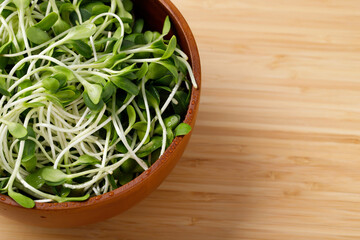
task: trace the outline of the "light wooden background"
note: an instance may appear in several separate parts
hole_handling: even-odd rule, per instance
[[[6,240],[19,239],[36,240],[40,239],[73,240],[83,239],[160,240],[225,240],[230,239],[283,240],[333,240],[360,239],[360,0],[173,0],[190,24],[197,39],[202,58],[203,72],[202,102],[197,124],[190,145],[176,168],[158,190],[140,204],[120,216],[101,223],[74,229],[44,229],[24,226],[0,216],[0,238]]]

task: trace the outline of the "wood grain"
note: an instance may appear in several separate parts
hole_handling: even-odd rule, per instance
[[[173,0],[190,24],[197,39],[202,58],[203,74],[202,102],[196,128],[189,146],[178,166],[157,191],[137,206],[118,217],[94,225],[73,229],[44,229],[25,226],[0,217],[1,239],[68,239],[122,239],[126,240],[149,239],[159,240],[178,239],[254,239],[287,240],[310,239],[343,240],[360,238],[360,70],[360,0],[222,0]]]

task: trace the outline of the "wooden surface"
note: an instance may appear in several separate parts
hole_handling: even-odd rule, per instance
[[[279,240],[360,239],[360,10],[360,1],[356,0],[195,0],[173,0],[190,24],[197,39],[202,58],[203,72],[202,101],[196,129],[188,148],[178,166],[157,191],[138,205],[120,216],[101,223],[74,229],[44,229],[24,226],[0,216],[1,239],[57,239],[77,240],[82,239],[167,240],[264,239]]]

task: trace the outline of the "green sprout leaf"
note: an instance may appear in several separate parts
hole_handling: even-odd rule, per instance
[[[192,130],[191,126],[185,123],[180,123],[175,129],[175,136],[179,136],[186,135]]]
[[[9,189],[8,193],[10,197],[14,200],[20,205],[26,208],[33,208],[35,205],[35,201],[30,198],[19,193],[13,191]]]
[[[180,116],[176,114],[168,117],[164,119],[164,123],[166,127],[167,128],[172,130],[173,129],[177,126],[179,125],[180,121]],[[162,128],[160,124],[158,124],[154,131],[154,134],[162,134]]]
[[[140,148],[138,152],[136,153],[138,157],[142,158],[143,157],[147,156],[157,149],[161,147],[162,145],[162,137],[156,136],[152,138],[150,142]]]
[[[45,184],[45,180],[42,178],[41,173],[41,169],[35,172],[30,174],[25,178],[26,182],[32,186],[33,187],[37,189],[39,189]]]
[[[46,42],[50,40],[50,38],[48,34],[44,31],[36,27],[29,27],[26,31],[27,38],[32,42],[36,44],[41,44]]]
[[[128,183],[133,179],[133,175],[135,174],[131,173],[125,173],[121,172],[119,178],[119,183],[122,185],[124,185]]]
[[[41,21],[34,25],[34,27],[38,28],[44,31],[47,31],[51,29],[58,20],[59,17],[57,13],[53,12],[51,13],[50,13],[44,18]]]
[[[162,33],[162,36],[166,36],[170,31],[171,27],[171,24],[169,16],[167,16],[164,22]]]
[[[84,23],[84,24],[73,27],[67,35],[66,38],[68,40],[79,40],[88,38],[93,35],[96,31],[96,25],[91,23]]]
[[[107,102],[113,95],[116,91],[116,87],[110,80],[109,82],[105,82],[107,83],[105,84],[102,92],[102,98],[104,102]]]
[[[52,69],[52,71],[56,74],[54,75],[59,74],[60,74],[64,75],[67,80],[71,80],[75,77],[74,76],[73,72],[69,69],[65,67],[61,66],[54,66]],[[60,81],[61,80],[56,77],[54,78],[56,78]]]
[[[91,57],[93,52],[92,51],[91,47],[83,41],[81,40],[72,40],[71,43],[76,52],[77,52],[86,58],[90,58]]]
[[[7,125],[9,133],[14,137],[18,139],[23,139],[27,137],[28,133],[27,129],[22,125],[18,123],[6,121],[4,120],[0,120],[2,122]]]
[[[49,77],[42,80],[43,87],[51,92],[55,92],[59,89],[60,85],[60,82],[55,78]]]
[[[143,63],[141,67],[136,73],[136,75],[137,79],[141,79],[146,76],[146,75],[148,71],[149,67],[148,63],[144,62],[146,63]]]
[[[136,113],[134,108],[130,105],[126,108],[129,121],[129,127],[131,127],[135,124],[136,120]]]
[[[148,79],[158,79],[166,75],[168,72],[167,68],[157,63],[150,63],[150,65],[149,65],[146,77]]]
[[[168,46],[164,54],[161,58],[162,60],[170,58],[173,54],[176,48],[177,42],[176,38],[174,35],[169,42]]]
[[[6,96],[10,96],[11,95],[10,92],[8,92],[5,88],[5,87],[0,86],[0,94]]]
[[[25,103],[22,105],[26,108],[35,108],[43,107],[47,106],[43,103],[39,102],[32,102],[30,103]]]
[[[68,179],[66,174],[60,170],[59,169],[55,169],[51,167],[46,167],[42,169],[41,170],[41,174],[40,172],[41,177],[45,180],[48,185],[53,186],[61,185],[63,183]]]
[[[167,147],[173,142],[175,135],[174,137],[174,132],[169,128],[167,128],[166,131],[167,143]]]
[[[158,108],[159,106],[160,101],[160,97],[159,94],[155,88],[150,88],[150,91],[146,90],[146,94],[148,101],[151,107],[152,106],[154,108]]]
[[[91,165],[100,164],[101,162],[97,158],[87,155],[83,155],[79,157],[77,161],[72,164],[72,166],[83,165]]]
[[[139,94],[139,90],[137,86],[132,82],[126,78],[125,77],[117,76],[111,78],[112,83],[116,85],[118,88],[122,89],[131,94],[136,96],[137,95]]]
[[[137,164],[137,162],[136,161],[132,159],[129,159],[127,160],[122,164],[120,168],[123,173],[132,173]]]
[[[133,125],[133,129],[142,131],[146,131],[147,127],[147,122],[141,121],[142,122],[138,122]]]
[[[53,27],[55,34],[58,35],[66,31],[71,28],[70,24],[65,21],[64,20],[59,18],[58,20]]]
[[[21,91],[32,86],[34,84],[29,80],[25,80],[19,84],[18,87],[18,91]],[[21,95],[21,97],[26,97],[30,95],[32,93],[29,91]]]
[[[183,91],[177,91],[175,94],[174,99],[176,100],[175,104],[174,102],[171,103],[175,113],[182,116],[186,113],[188,105],[188,95]]]
[[[80,91],[78,90],[73,86],[67,86],[69,87],[62,88],[61,91],[59,91],[52,95],[55,97],[64,105],[66,105],[72,102],[77,99],[80,95]]]
[[[25,142],[22,160],[21,159],[21,163],[29,173],[35,170],[36,169],[37,159],[35,155],[36,145],[37,144],[33,141],[29,139],[28,138]],[[28,136],[35,138],[36,136],[35,132],[34,131],[31,127],[28,126],[27,128]]]
[[[133,31],[135,33],[141,33],[143,31],[144,25],[144,20],[142,19],[138,19],[135,23]]]
[[[88,83],[84,85],[86,91],[90,99],[95,105],[99,103],[101,99],[102,94],[102,90],[103,90],[102,86],[101,86],[97,84],[92,84]]]
[[[154,37],[154,36],[153,32],[149,31],[146,31],[144,34],[144,38],[147,44],[153,41]]]
[[[83,99],[85,104],[91,111],[96,112],[100,111],[103,107],[105,103],[103,103],[105,102],[101,99],[98,104],[94,104],[90,98],[87,92],[84,92],[83,95]]]
[[[177,82],[178,76],[178,70],[171,62],[164,60],[162,61],[160,61],[156,63],[160,64],[170,71],[170,73],[174,76],[174,80],[175,78]]]
[[[91,195],[87,194],[81,197],[70,197],[62,198],[58,201],[60,202],[64,202],[77,201],[83,201],[87,200],[90,196]]]
[[[25,168],[28,172],[32,172],[36,167],[37,160],[35,155],[34,154],[32,155],[27,155],[24,157],[22,159],[21,163]]]

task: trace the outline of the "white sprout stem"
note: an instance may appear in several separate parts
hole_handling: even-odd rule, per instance
[[[4,9],[11,1],[12,0],[6,0],[0,4],[0,15]]]
[[[33,56],[29,56],[23,59],[16,64],[12,69],[9,74],[9,76],[8,80],[10,80],[10,76],[11,78],[15,73],[16,70],[23,64],[31,60],[37,59],[43,59],[54,62],[55,63],[61,66],[68,68],[67,66],[55,58],[49,56],[41,55],[35,55]],[[12,88],[14,88],[17,86],[13,87],[16,84],[12,85]],[[9,91],[11,89],[10,87]]]
[[[103,155],[101,167],[105,167],[107,159],[107,154],[109,146],[110,137],[111,135],[111,131],[107,131],[104,149],[103,150]]]
[[[98,39],[97,38],[101,33],[107,26],[107,24],[109,21],[108,22],[109,16],[110,15],[106,16],[105,20],[101,26],[98,30],[98,31],[96,34],[95,32],[94,39]],[[115,8],[114,4],[115,5],[114,3],[113,5],[113,0],[112,1],[111,8],[109,13],[110,13],[114,14],[116,9]]]
[[[183,79],[180,75],[180,77],[177,84],[176,84],[172,90],[171,94],[169,96],[161,108],[161,113],[163,113],[166,109],[170,103],[172,99],[173,99],[181,84],[183,80]]]
[[[51,157],[46,151],[41,143],[36,139],[32,137],[28,137],[28,139],[29,139],[36,143],[36,144],[42,152],[46,158],[47,159],[51,162],[53,163],[54,161],[53,157],[52,159]]]
[[[183,63],[184,63],[188,70],[189,75],[193,86],[197,89],[198,87],[194,74],[190,65],[186,60],[180,57],[177,57],[177,59],[181,61]]]
[[[24,180],[20,174],[17,174],[17,177],[21,183],[22,183],[24,187],[28,189],[32,192],[46,199],[52,199],[54,201],[61,201],[61,197],[58,197],[58,196],[45,193],[33,187]]]
[[[146,111],[147,121],[147,128],[144,136],[142,140],[134,151],[135,152],[137,152],[145,142],[148,136],[149,136],[151,125],[150,111],[148,101],[146,96],[145,87],[145,76],[142,80],[141,87],[141,89],[143,97],[145,107]]]
[[[49,15],[49,14],[51,10],[51,1],[49,1],[47,6],[45,15]]]
[[[162,128],[163,132],[162,140],[162,144],[160,156],[165,152],[166,146],[166,128],[162,118],[161,115],[160,109],[157,107],[156,106],[155,111],[157,116],[160,124]]]
[[[109,80],[111,76],[107,75],[109,74],[100,73],[102,72],[88,71],[82,71],[78,70],[77,73],[79,74],[83,74],[90,75],[88,74],[95,75],[96,75],[103,78],[107,80]]]
[[[127,62],[134,63],[142,63],[146,62],[149,63],[153,62],[157,62],[161,60],[161,58],[152,58],[148,59],[131,59],[127,60]]]
[[[88,109],[87,107],[86,109],[81,117],[75,126],[75,128],[80,126],[81,124],[84,120],[86,116],[90,111],[89,107]],[[92,116],[93,119],[95,116]]]
[[[64,186],[65,187],[72,189],[80,189],[85,188],[92,185],[96,182],[101,178],[109,174],[108,173],[107,171],[112,171],[116,169],[121,166],[124,162],[130,158],[130,157],[129,153],[128,155],[124,156],[124,158],[114,164],[100,169],[96,169],[87,171],[87,173],[84,172],[77,174],[70,175],[69,177],[73,178],[81,176],[88,173],[101,171],[102,172],[100,176],[98,177],[96,177],[91,180],[87,182],[82,184],[78,184],[74,185],[75,184],[69,184],[65,183]]]
[[[187,61],[188,60],[188,56],[181,50],[178,48],[176,48],[175,51],[176,52],[184,59]]]
[[[20,96],[26,93],[34,90],[39,88],[42,84],[40,83],[38,83],[30,87],[24,89],[18,92],[9,99],[8,104],[12,102]]]
[[[55,62],[50,59],[56,59],[51,57],[49,58],[40,58],[46,55],[43,54],[45,54],[49,51],[50,51],[56,47],[61,45],[67,41],[68,39],[65,37],[59,41],[54,43],[45,49],[40,53],[37,55],[36,56],[38,60],[41,59],[50,61]],[[32,61],[29,67],[28,68],[28,74],[33,69],[36,63],[36,61]],[[63,64],[61,65],[65,66],[67,65]],[[59,61],[57,60],[57,62],[61,62]]]
[[[8,150],[7,151],[7,147],[3,147],[3,144],[7,144],[6,143],[6,141],[2,144],[0,144],[0,153],[1,165],[7,172],[12,173],[13,171],[9,164],[5,158],[4,154],[5,152],[5,156]],[[5,124],[1,124],[3,125],[0,125],[0,139],[4,139],[7,132],[7,126]],[[9,157],[6,158],[9,159]]]
[[[75,141],[69,144],[57,157],[54,164],[54,169],[58,169],[57,168],[61,160],[65,153],[69,151],[73,146],[79,143],[87,137],[91,135],[95,132],[102,128],[113,119],[109,118],[93,130],[79,138]]]
[[[56,157],[56,155],[53,142],[51,130],[52,129],[48,128],[48,137],[51,149],[51,151],[53,159],[57,158]],[[51,110],[52,104],[51,102],[48,107],[47,114],[47,119],[46,117],[47,125],[50,125]]]
[[[12,186],[20,167],[25,143],[25,141],[21,141],[20,143],[19,152],[16,162],[16,163],[13,170],[9,180],[5,188],[5,189],[12,188]]]
[[[174,87],[172,90],[171,94],[169,96],[161,108],[161,114],[165,111],[174,97],[183,80],[181,74],[178,82]],[[155,116],[152,121],[152,123],[156,122],[158,120],[158,116]]]
[[[145,170],[149,169],[148,168],[148,167],[144,161],[138,157],[137,157],[135,153],[131,148],[128,143],[125,135],[124,134],[123,128],[119,118],[118,117],[115,111],[115,97],[113,97],[113,102],[112,117],[113,125],[119,137],[123,143],[125,147],[133,159]]]
[[[91,23],[93,23],[98,19],[104,16],[111,16],[118,20],[119,24],[120,22],[121,30],[121,39],[124,35],[124,26],[123,22],[120,17],[113,13],[109,12],[105,13],[103,13],[99,15],[92,19]],[[94,58],[96,62],[97,60],[97,55],[94,42],[94,39],[91,35],[90,40],[92,47],[94,55]],[[98,36],[96,35],[94,36],[96,36],[95,38]]]
[[[19,23],[22,35],[23,35],[23,39],[25,46],[26,49],[28,54],[31,55],[30,51],[29,53],[30,47],[27,37],[25,30],[24,21],[24,11],[25,10],[21,9],[19,11]]]
[[[54,111],[60,114],[64,117],[67,117],[68,120],[76,120],[80,119],[80,117],[72,114],[57,106],[55,106]]]
[[[40,49],[44,47],[49,45],[51,43],[55,41],[56,41],[69,33],[70,29],[69,29],[60,34],[56,36],[50,40],[44,43],[30,49],[28,50],[32,52]],[[12,54],[3,54],[4,57],[12,57],[21,56],[28,53],[28,51],[23,51],[21,52],[20,52]]]
[[[94,56],[95,61],[99,61],[98,60],[97,54],[94,41],[93,36],[90,36],[90,41]]]
[[[40,123],[34,124],[34,127],[45,127],[58,132],[69,133],[79,132],[80,131],[84,129],[93,121],[94,117],[93,115],[89,120],[82,125],[79,126],[74,128],[64,128],[58,127],[49,123]]]

